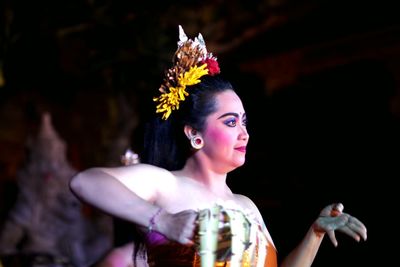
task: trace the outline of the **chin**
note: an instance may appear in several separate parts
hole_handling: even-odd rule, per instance
[[[228,169],[230,170],[225,171],[228,173],[235,170],[236,169],[244,165],[244,162],[242,162],[240,163],[236,162],[230,165],[232,166]]]
[[[243,160],[235,162],[234,167],[235,165],[235,169],[236,168],[243,166],[245,162],[244,158]]]

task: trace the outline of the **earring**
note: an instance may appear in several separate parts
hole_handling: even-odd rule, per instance
[[[198,150],[201,149],[204,145],[203,139],[199,136],[192,136],[190,140],[191,144],[193,148]]]

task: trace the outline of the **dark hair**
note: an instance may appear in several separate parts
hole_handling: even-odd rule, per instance
[[[182,168],[191,152],[190,142],[185,135],[183,130],[185,125],[188,125],[199,131],[204,130],[206,117],[216,110],[216,106],[215,95],[228,90],[234,90],[232,84],[219,75],[213,76],[206,75],[201,78],[201,82],[195,85],[185,88],[189,94],[184,101],[180,101],[180,106],[178,110],[173,110],[167,120],[163,120],[161,114],[157,113],[155,117],[146,125],[145,130],[144,148],[141,157],[141,162],[151,164],[171,170],[176,170]]]

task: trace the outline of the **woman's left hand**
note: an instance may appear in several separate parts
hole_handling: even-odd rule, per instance
[[[365,241],[367,238],[367,230],[365,226],[361,221],[354,217],[346,213],[343,213],[343,205],[340,203],[337,203],[326,206],[321,212],[320,215],[313,225],[313,229],[318,233],[327,233],[330,239],[336,248],[338,244],[335,235],[335,231],[337,230],[346,234],[352,237],[357,241],[361,241],[361,237]]]

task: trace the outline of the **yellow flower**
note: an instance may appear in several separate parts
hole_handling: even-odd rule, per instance
[[[179,109],[179,102],[185,100],[185,96],[187,96],[190,94],[186,91],[186,87],[189,86],[194,85],[201,82],[200,78],[203,76],[208,74],[207,64],[204,64],[199,67],[195,66],[190,67],[189,71],[179,75],[178,79],[178,83],[177,87],[170,87],[168,93],[162,93],[159,97],[153,98],[153,101],[159,102],[156,108],[156,113],[164,113],[162,119],[166,120],[171,114],[172,110]]]

